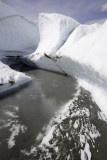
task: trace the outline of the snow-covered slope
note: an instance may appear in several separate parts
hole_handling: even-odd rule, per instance
[[[52,13],[54,14],[49,14],[41,13],[39,16],[38,22],[39,24],[40,38],[40,42],[36,51],[31,55],[30,55],[29,59],[31,59],[33,61],[38,60],[45,55],[53,56],[60,47],[64,44],[68,37],[72,32],[79,24],[78,22],[73,19],[69,17],[68,17],[58,14]],[[44,68],[44,59],[46,59],[46,60],[49,66],[52,65],[53,70],[56,70],[54,63],[51,65],[51,63],[53,62],[47,61],[47,58],[44,57],[44,58],[40,59],[43,61],[39,61],[38,65],[43,68]],[[42,65],[43,63],[43,67]]]
[[[4,64],[0,61],[0,94],[9,90],[11,90],[21,85],[30,81],[31,79],[30,77],[22,73],[18,72],[15,71],[11,69],[11,68]]]
[[[39,31],[37,25],[30,22],[19,15],[18,14],[14,9],[5,4],[0,1],[0,56],[7,55],[19,55],[23,53],[23,54],[27,53],[31,53],[34,52],[38,45],[39,41]]]

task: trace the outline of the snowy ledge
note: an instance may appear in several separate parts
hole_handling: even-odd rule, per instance
[[[31,78],[23,73],[18,72],[13,70],[9,67],[1,62],[0,63],[0,98],[6,94],[17,90],[19,88],[27,84],[31,81]]]

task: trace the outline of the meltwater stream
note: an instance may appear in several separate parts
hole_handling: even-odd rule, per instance
[[[102,113],[91,97],[90,93],[79,87],[75,79],[58,74],[37,69],[35,70],[25,72],[32,77],[32,81],[29,85],[22,89],[21,89],[7,97],[0,99],[0,160],[29,160],[27,159],[36,160],[88,160],[107,160],[107,150],[106,152],[107,144],[107,124]]]

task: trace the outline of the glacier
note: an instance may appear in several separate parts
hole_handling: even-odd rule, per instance
[[[0,57],[7,56],[23,56],[23,61],[25,60],[26,63],[35,65],[40,68],[56,72],[59,72],[63,74],[75,77],[80,85],[81,86],[91,92],[92,96],[97,104],[101,109],[107,115],[107,72],[106,74],[107,66],[107,53],[106,55],[107,47],[107,35],[106,31],[107,27],[107,21],[102,24],[90,24],[92,25],[81,24],[72,18],[62,15],[54,13],[50,14],[44,13],[39,13],[38,24],[33,24],[35,23],[30,22],[24,18],[12,8],[0,1],[0,37],[2,37],[0,40]],[[2,72],[3,70],[3,65],[0,61],[1,79],[1,84],[9,82],[10,76],[8,73],[6,79]],[[12,74],[14,71],[9,68],[5,66],[10,73]],[[21,72],[20,74],[19,78],[21,76]]]
[[[24,18],[12,8],[1,1],[0,2],[0,94],[2,94],[8,90],[9,91],[14,89],[15,88],[28,82],[31,81],[31,78],[23,73],[20,73],[11,69],[11,68],[6,65],[2,63],[1,58],[7,56],[21,56],[26,54],[31,53],[37,48],[39,41],[39,31],[37,25],[30,22]]]
[[[31,54],[27,57],[25,57],[27,60],[33,62],[37,67],[52,71],[59,72],[63,74],[75,77],[78,81],[79,84],[84,88],[91,92],[93,97],[95,101],[101,109],[107,116],[107,72],[106,74],[107,66],[107,32],[106,34],[107,26],[107,21],[103,24],[94,24],[88,25],[84,24],[80,24],[76,21],[71,18],[66,17],[62,15],[57,14],[43,14],[43,13],[39,15],[39,19],[38,19],[40,35],[40,41],[38,47],[35,52]],[[66,28],[64,29],[61,28]]]
[[[107,44],[106,45],[107,40],[107,36],[106,32],[107,26],[107,20],[105,23],[99,26],[97,26],[95,31],[84,36],[78,40],[70,45],[70,41],[72,38],[73,34],[71,35],[70,36],[68,40],[65,44],[56,54],[62,56],[62,58],[57,61],[61,68],[63,68],[64,72],[77,78],[80,85],[91,92],[94,99],[98,105],[101,109],[103,111],[107,114],[107,88],[107,76],[106,72],[107,68],[107,56],[106,52]],[[79,26],[74,32],[78,31]]]
[[[5,4],[0,1],[0,38],[0,56],[9,56],[9,55],[13,56],[18,55],[22,56],[22,55],[34,52],[38,45],[40,37],[38,28],[36,24],[31,22],[27,20],[19,14],[12,8],[9,6]]]
[[[66,16],[54,13],[53,14],[39,13],[38,24],[30,22],[20,15],[14,9],[3,3],[0,1],[0,38],[0,59],[0,95],[16,88],[22,85],[31,81],[31,77],[30,77],[23,73],[21,73],[12,69],[8,66],[4,64],[1,58],[7,56],[21,56],[22,60],[29,65],[33,65],[43,69],[61,73],[67,76],[72,76],[76,78],[79,85],[78,84],[77,92],[74,96],[74,98],[65,104],[64,103],[63,110],[58,115],[58,117],[55,117],[55,122],[53,118],[47,129],[48,131],[45,136],[42,140],[39,146],[40,152],[41,154],[43,150],[43,157],[45,152],[49,156],[48,150],[53,148],[57,153],[58,151],[58,142],[60,146],[60,142],[55,140],[56,137],[61,134],[64,135],[62,126],[66,127],[66,122],[62,121],[69,118],[69,132],[66,133],[66,136],[62,137],[70,138],[72,133],[80,144],[81,148],[79,153],[81,154],[81,159],[85,159],[86,157],[91,160],[90,143],[88,143],[90,137],[91,142],[94,147],[95,141],[99,136],[100,138],[100,133],[92,123],[92,119],[90,118],[90,114],[98,114],[94,112],[90,112],[91,107],[95,108],[90,105],[90,98],[86,95],[81,92],[81,87],[87,90],[91,93],[92,102],[97,104],[100,108],[102,112],[98,112],[101,117],[107,115],[107,52],[107,21],[102,24],[94,24],[90,25],[82,24],[71,18]],[[14,146],[15,142],[14,138],[19,134],[19,130],[23,132],[27,130],[23,125],[19,124],[15,120],[15,125],[11,125],[10,131],[11,135],[8,141],[8,147],[10,148]],[[79,132],[73,132],[79,129],[79,123],[84,123],[84,117],[85,119],[86,125],[82,125],[80,129],[82,134]],[[82,100],[82,95],[85,99],[87,97],[89,101],[85,102],[90,106],[89,109],[85,108],[84,98]],[[56,146],[48,144],[53,137],[55,142]],[[36,152],[36,147],[31,147],[31,153]],[[74,117],[77,116],[75,123],[72,123],[72,120],[76,118]],[[12,116],[10,111],[5,113]],[[39,134],[37,138],[38,139],[42,136]],[[71,144],[73,142],[69,139]],[[59,128],[59,123],[60,125],[60,131]],[[17,113],[15,116],[17,117]],[[107,120],[105,117],[105,121]],[[61,152],[58,153],[63,154]],[[26,154],[30,155],[29,153]]]
[[[49,68],[54,71],[58,70],[57,66],[51,60],[46,58],[46,54],[47,55],[55,56],[54,55],[58,49],[59,50],[62,45],[63,47],[63,45],[69,36],[73,31],[79,24],[78,22],[73,19],[69,17],[63,16],[65,15],[55,14],[56,13],[51,14],[41,13],[40,15],[39,13],[38,24],[40,35],[40,41],[38,46],[35,52],[33,53],[29,56],[28,57],[30,60],[35,62],[35,59],[38,67],[47,69]],[[46,66],[45,64],[46,62]],[[51,64],[52,62],[52,66]]]

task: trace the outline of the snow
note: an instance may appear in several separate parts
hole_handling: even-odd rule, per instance
[[[30,22],[23,17],[12,8],[1,1],[0,2],[0,59],[1,57],[10,56],[22,56],[26,54],[31,53],[37,48],[39,41],[40,37],[38,28],[36,24]],[[8,90],[14,89],[15,88],[31,80],[32,79],[28,76],[22,73],[17,72],[13,70],[1,62],[1,59],[0,62],[0,94]]]
[[[47,55],[51,55],[51,56],[55,54],[58,49],[64,44],[68,37],[72,32],[79,24],[78,22],[73,19],[69,17],[67,17],[63,15],[52,13],[54,14],[49,14],[41,13],[40,15],[39,13],[39,18],[38,20],[40,36],[40,42],[37,49],[34,53],[30,55],[29,59],[36,61],[41,59],[40,58],[46,54]],[[46,66],[52,66],[53,70],[56,70],[55,64],[50,64],[53,63],[49,60],[47,60],[43,58],[42,57],[42,61],[44,61],[37,64],[44,68],[44,65],[45,61],[47,62],[45,63],[49,65],[45,65]]]
[[[106,46],[107,36],[106,32],[107,24],[107,20],[102,26],[98,27],[94,33],[87,34],[87,35],[83,37],[78,41],[72,45],[68,47],[67,44],[66,46],[67,41],[60,51],[60,55],[66,56],[66,57],[71,59],[76,62],[80,63],[80,65],[85,65],[84,68],[87,67],[88,67],[92,70],[97,72],[103,76],[107,76],[107,75],[105,75],[107,67],[105,58],[107,58],[106,51]],[[57,54],[58,56],[58,51]],[[69,39],[67,40],[69,41]],[[103,67],[103,71],[102,69]]]
[[[90,147],[88,143],[85,144],[85,149],[83,151],[81,148],[81,160],[91,160],[91,156]]]
[[[81,25],[75,20],[69,17],[62,15],[54,13],[50,14],[44,13],[39,14],[38,25],[32,23],[25,19],[17,13],[14,9],[0,1],[0,38],[0,52],[0,56],[4,56],[8,55],[13,56],[17,56],[32,53],[27,57],[28,61],[32,62],[40,68],[62,73],[68,75],[73,76],[77,79],[80,86],[91,92],[93,98],[103,112],[107,115],[107,70],[107,56],[106,51],[107,53],[107,21],[103,24]],[[20,83],[30,78],[25,75],[12,70],[1,62],[0,63],[0,84],[8,84],[12,81]]]
[[[55,127],[54,125],[50,130],[48,134],[43,138],[41,145],[43,144],[48,145],[49,145],[49,141],[53,136],[52,135],[53,131],[54,133]]]
[[[0,56],[10,55],[13,56],[21,55],[30,53],[34,52],[38,45],[39,41],[39,32],[38,28],[36,24],[30,22],[23,17],[19,15],[18,14],[14,9],[5,4],[0,1]]]
[[[28,61],[29,60],[33,62],[40,68],[58,72],[72,76],[74,76],[77,80],[78,78],[78,83],[84,88],[92,93],[92,96],[102,111],[107,115],[107,71],[107,53],[106,55],[107,49],[107,21],[103,24],[81,25],[77,22],[72,21],[72,18],[68,25],[69,27],[68,28],[74,28],[70,31],[63,22],[63,19],[66,19],[67,23],[69,18],[61,15],[51,14],[40,14],[39,21],[40,38],[40,42],[38,47],[36,51],[28,57]],[[67,29],[64,29],[63,28],[63,33],[62,35],[62,30],[63,27]],[[60,43],[59,44],[58,40],[61,39]],[[59,32],[59,25],[61,29]],[[54,20],[56,22],[56,26],[54,22]],[[77,25],[74,27],[75,23]],[[55,27],[55,32],[54,30]]]
[[[79,126],[79,121],[77,121],[79,120],[75,121],[74,126],[74,127],[76,130]]]
[[[3,105],[0,109],[1,116],[0,123],[1,121],[0,125],[0,129],[3,133],[7,132],[7,128],[8,130],[9,131],[7,136],[5,138],[7,139],[3,140],[6,142],[4,143],[7,143],[9,149],[10,149],[15,145],[16,141],[16,137],[19,136],[20,133],[22,133],[22,134],[26,132],[27,128],[26,126],[22,124],[22,122],[19,118],[18,111],[19,113],[19,106],[11,105],[10,105],[6,104],[8,105]]]
[[[11,149],[15,144],[15,137],[19,135],[20,131],[23,133],[27,130],[26,126],[18,124],[18,122],[15,123],[17,124],[12,124],[11,128],[8,130],[11,132],[11,136],[9,137],[8,144],[8,148]]]
[[[95,23],[97,24],[87,25],[82,25],[82,24],[77,27],[73,32],[72,35],[71,33],[68,39],[64,45],[62,47],[57,53],[57,55],[59,55],[61,51],[65,49],[66,48],[72,47],[70,46],[72,45],[88,34],[91,33],[93,33],[96,29],[100,27],[100,24]]]
[[[91,92],[93,97],[95,101],[101,109],[107,116],[107,72],[106,74],[107,66],[107,56],[106,52],[107,46],[106,41],[107,43],[107,35],[106,31],[107,27],[107,21],[102,25],[97,27],[95,31],[93,33],[89,33],[81,38],[81,39],[70,45],[67,45],[71,43],[70,42],[72,35],[71,33],[71,35],[67,42],[64,45],[56,54],[57,55],[59,55],[59,52],[62,58],[58,59],[58,61],[57,62],[60,67],[63,68],[64,72],[77,78],[80,85]],[[73,32],[76,32],[77,28],[76,30]]]
[[[18,72],[11,69],[11,68],[4,64],[0,61],[0,85],[1,85],[0,89],[0,93],[2,93],[6,91],[7,90],[9,90],[21,85],[30,81],[31,81],[31,78],[23,73]],[[10,83],[12,82],[13,84]],[[8,87],[7,85],[8,83]],[[5,86],[7,87],[4,87]]]

